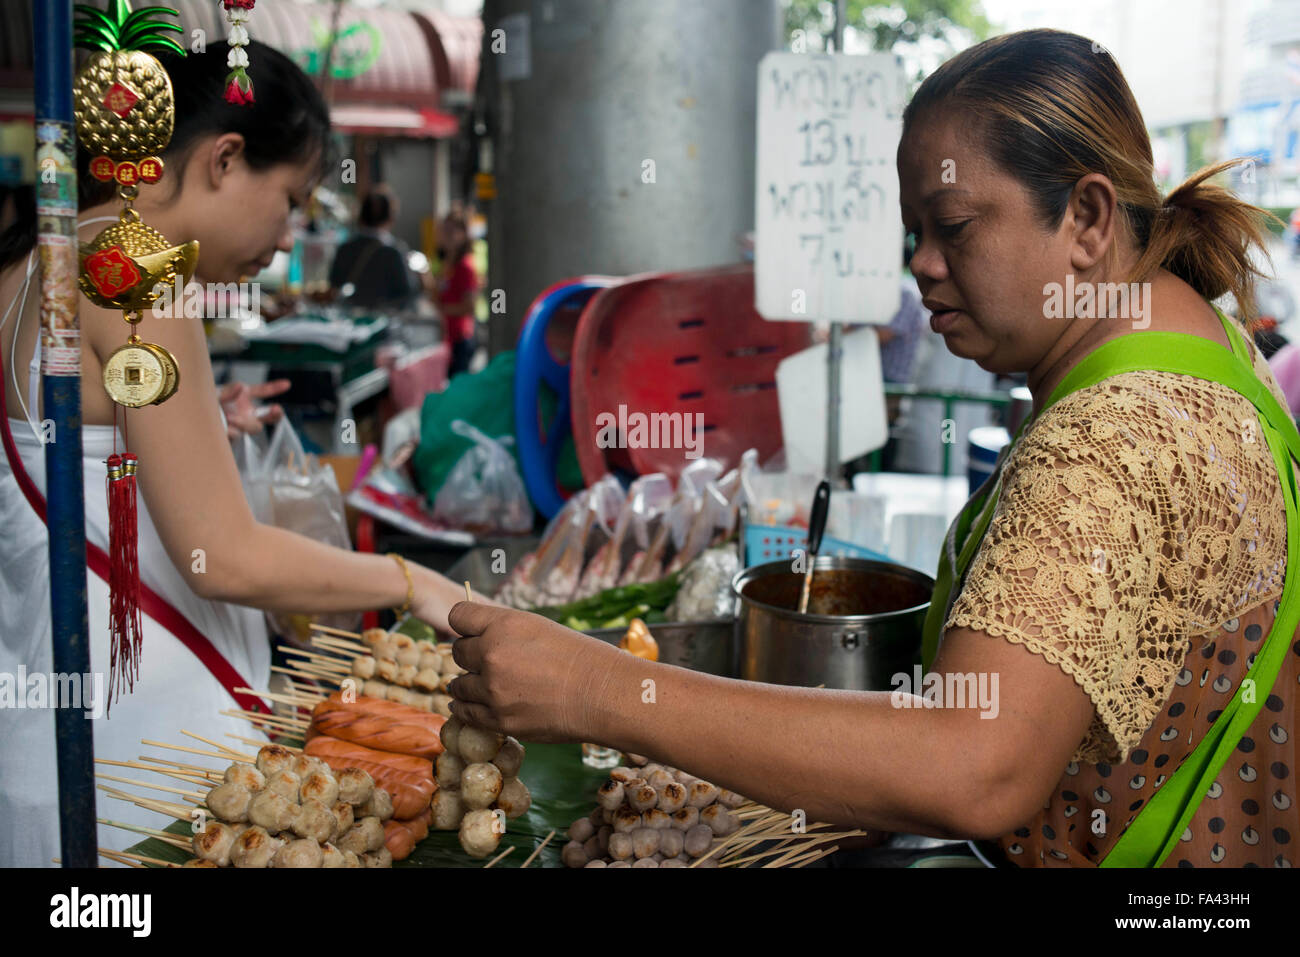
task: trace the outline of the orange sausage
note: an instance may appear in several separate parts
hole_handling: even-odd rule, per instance
[[[327,701],[317,706],[313,714],[311,731],[378,750],[398,754],[406,754],[432,760],[442,753],[443,747],[440,738],[440,731],[445,719],[439,715],[421,713],[426,720],[418,722],[407,722],[398,716],[350,710],[336,706]]]
[[[305,753],[319,758],[336,771],[349,767],[356,767],[369,773],[377,785],[388,791],[392,797],[395,817],[409,819],[423,813],[429,808],[433,793],[436,788],[431,762],[420,758],[377,751],[326,736],[319,736],[306,743]]]
[[[392,819],[384,823],[385,841],[385,846],[391,854],[394,861],[402,860],[409,856],[413,849],[416,842],[414,835],[403,823]]]

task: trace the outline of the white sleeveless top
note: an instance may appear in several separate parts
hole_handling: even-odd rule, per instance
[[[239,706],[203,663],[164,627],[145,615],[140,669],[134,691],[118,697],[109,716],[92,720],[95,758],[134,762],[144,753],[220,768],[222,761],[141,746],[141,738],[208,748],[179,732],[183,728],[251,754],[255,749],[225,736],[228,732],[257,740],[263,737],[244,720],[218,714]],[[0,454],[0,676],[51,672],[52,640],[47,529],[21,490],[4,454]],[[0,707],[0,867],[49,866],[60,856],[54,710]],[[141,580],[194,625],[254,690],[269,687],[270,649],[263,611],[200,598],[189,587],[165,553],[142,493],[138,499],[138,554]],[[108,550],[108,523],[104,461],[113,450],[116,430],[112,426],[82,425],[86,539]],[[102,673],[105,693],[110,671],[108,584],[87,568],[88,616],[92,671]],[[35,421],[11,418],[8,423],[24,469],[43,496],[46,492],[44,448],[37,437]],[[170,823],[161,813],[143,809],[96,791],[97,816],[157,829]],[[115,827],[99,826],[98,846],[114,849],[127,848],[145,838]],[[181,786],[180,782],[138,770],[96,765],[97,771],[128,779]],[[104,784],[125,791],[172,801],[174,795],[109,781]],[[37,415],[36,390],[31,389],[28,416]],[[119,435],[116,448],[126,448]]]

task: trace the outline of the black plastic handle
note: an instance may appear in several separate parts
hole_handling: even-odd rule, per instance
[[[819,552],[828,515],[831,486],[828,480],[822,480],[818,486],[815,495],[810,517],[808,541],[808,553],[811,557]]]

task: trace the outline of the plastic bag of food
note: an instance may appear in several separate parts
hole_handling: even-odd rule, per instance
[[[653,473],[634,480],[617,512],[612,531],[607,539],[588,563],[575,593],[575,600],[585,598],[617,585],[629,541],[638,541],[643,549],[648,543],[647,523],[660,513],[673,494],[671,482],[663,473]]]
[[[727,497],[715,481],[708,481],[699,496],[692,498],[693,512],[681,541],[665,570],[669,573],[681,570],[698,556],[711,543],[716,528],[726,524],[729,505]]]
[[[676,492],[664,512],[648,546],[631,560],[619,580],[619,585],[657,581],[668,573],[666,568],[674,551],[683,547],[697,512],[702,506],[704,487],[722,471],[721,463],[712,459],[701,459],[684,468],[679,479]]]
[[[521,533],[529,531],[533,524],[532,508],[516,463],[506,447],[514,442],[512,435],[493,439],[463,420],[457,419],[450,425],[453,431],[475,443],[455,464],[435,499],[434,516],[452,526],[478,533]]]
[[[538,604],[561,604],[572,600],[588,558],[610,537],[600,528],[599,517],[616,515],[623,496],[621,485],[613,475],[606,475],[586,491],[583,509],[575,511],[571,517],[569,534],[553,565],[548,568],[540,563],[532,578],[539,589]]]
[[[726,509],[719,522],[714,544],[720,544],[731,536],[735,529],[740,506],[752,506],[756,500],[754,489],[754,478],[758,473],[758,453],[756,449],[749,449],[742,455],[740,465],[718,481],[717,487],[726,500]]]
[[[586,509],[587,491],[583,490],[571,497],[547,525],[537,548],[520,560],[511,571],[505,583],[495,596],[496,600],[515,608],[531,608],[539,604],[539,589],[537,581],[554,566],[563,552],[569,537],[574,532],[574,515]]]
[[[731,546],[708,548],[686,567],[681,574],[680,587],[674,600],[665,613],[667,620],[675,622],[693,622],[734,618],[735,598],[731,589],[731,582],[741,565],[736,549]]]

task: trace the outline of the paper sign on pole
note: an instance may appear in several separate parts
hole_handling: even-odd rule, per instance
[[[756,310],[767,319],[887,324],[898,309],[903,238],[895,157],[901,130],[904,82],[900,61],[893,54],[813,55],[777,52],[766,55],[759,64],[758,93],[755,265]]]

